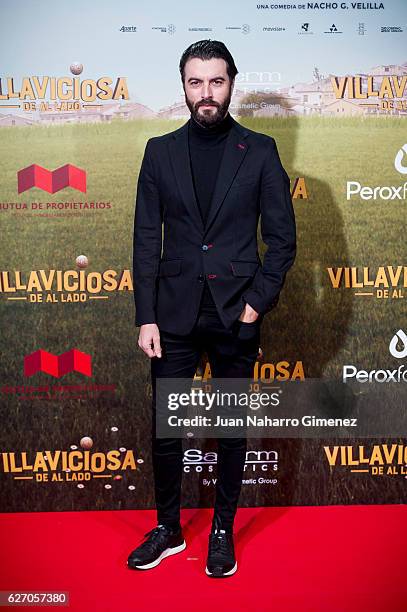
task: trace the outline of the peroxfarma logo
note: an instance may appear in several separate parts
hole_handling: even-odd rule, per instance
[[[395,169],[401,174],[407,174],[407,165],[403,165],[403,159],[404,161],[406,154],[407,156],[407,144],[404,144],[401,149],[400,148],[395,157],[394,164]]]
[[[355,365],[343,365],[343,382],[372,383],[407,383],[407,370],[404,364],[400,364],[398,368],[394,369],[374,369],[369,371],[365,370],[358,370]],[[393,358],[401,359],[407,356],[407,334],[400,328],[392,338],[389,344],[389,352]]]
[[[386,201],[393,200],[405,201],[407,194],[407,181],[400,185],[377,185],[373,187],[369,186],[363,186],[359,181],[353,180],[351,181],[347,181],[346,188],[346,199],[349,201],[356,196],[358,200],[379,200]],[[407,144],[405,144],[397,152],[394,159],[394,167],[396,171],[403,175],[407,175],[407,165],[402,164],[407,152]]]
[[[407,335],[403,330],[399,329],[393,337],[390,342],[389,347],[390,354],[394,357],[400,359],[407,357]]]

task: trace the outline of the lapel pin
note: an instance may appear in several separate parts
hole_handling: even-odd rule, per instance
[[[245,149],[246,147],[244,144],[240,143],[239,142],[237,146],[241,149]]]

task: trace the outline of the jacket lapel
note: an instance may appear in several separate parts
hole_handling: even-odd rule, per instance
[[[204,227],[198,203],[195,194],[191,169],[190,164],[188,141],[188,122],[179,129],[175,131],[169,145],[170,157],[176,181],[185,206],[202,232],[204,231]]]
[[[169,145],[170,158],[177,184],[185,205],[202,233],[206,234],[214,221],[217,214],[248,150],[249,146],[246,140],[248,133],[238,122],[234,121],[234,125],[231,129],[226,140],[224,152],[217,177],[207,220],[206,227],[204,227],[193,184],[193,179],[190,164],[188,141],[188,123],[175,131]]]
[[[248,134],[248,132],[236,122],[231,129],[226,140],[224,152],[218,173],[212,198],[209,212],[205,229],[205,234],[208,232],[220,208],[223,203],[228,191],[249,148],[248,144],[245,140]]]

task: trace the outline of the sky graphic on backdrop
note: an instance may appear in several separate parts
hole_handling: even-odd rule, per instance
[[[297,82],[311,82],[314,66],[324,75],[364,72],[376,65],[407,62],[407,0],[393,0],[358,4],[385,8],[355,9],[357,3],[345,2],[347,8],[310,10],[257,8],[268,4],[254,1],[208,0],[200,3],[135,0],[72,0],[68,3],[57,3],[44,0],[0,0],[0,77],[14,76],[17,84],[23,76],[68,76],[71,62],[81,62],[85,68],[80,78],[96,79],[101,76],[127,77],[131,102],[141,102],[155,111],[178,100],[183,94],[178,67],[180,57],[184,49],[194,41],[206,38],[221,40],[227,45],[234,57],[239,73],[236,79],[236,89],[240,80],[257,81],[250,73],[276,73],[273,88],[289,86]],[[381,26],[399,26],[404,31],[396,33],[380,33]],[[297,6],[308,3],[273,0],[268,6],[278,5]],[[151,28],[175,25],[174,35]],[[334,24],[344,34],[323,34]],[[250,25],[248,34],[227,27]],[[136,26],[137,32],[121,32],[121,26]],[[305,21],[313,34],[299,34]],[[210,27],[210,32],[188,31],[195,27]],[[284,31],[263,31],[264,27],[283,27]],[[365,35],[358,34],[358,23],[364,23]]]

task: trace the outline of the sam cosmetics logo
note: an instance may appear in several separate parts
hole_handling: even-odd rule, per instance
[[[217,452],[213,451],[203,452],[201,449],[192,448],[185,450],[183,461],[185,474],[193,472],[203,474],[201,475],[214,473],[214,468],[217,463]],[[276,471],[278,470],[278,452],[270,450],[247,450],[244,471],[249,473]]]
[[[406,201],[407,186],[407,182],[397,186],[393,185],[387,186],[362,186],[360,182],[353,180],[355,181],[347,181],[346,192],[346,199],[349,201],[356,198],[360,200],[369,201],[367,200],[398,201]],[[394,159],[394,168],[402,175],[407,174],[407,165],[403,162],[406,162],[407,148],[407,144],[404,144],[397,152]]]
[[[390,369],[366,370],[358,370],[356,366],[352,365],[345,365],[343,368],[343,383],[354,380],[360,383],[370,382],[383,383],[392,383],[407,382],[407,371],[403,363],[398,368],[391,370]],[[399,359],[407,358],[407,334],[400,328],[392,338],[389,344],[389,351],[392,357]]]

